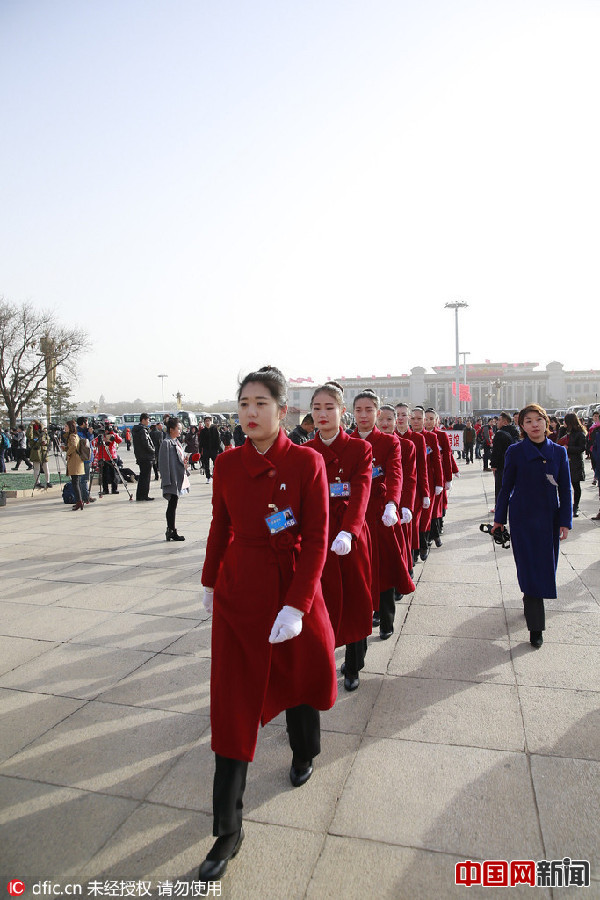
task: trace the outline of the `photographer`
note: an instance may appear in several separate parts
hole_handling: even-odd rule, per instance
[[[149,432],[149,417],[148,413],[141,413],[140,422],[134,426],[132,433],[134,454],[140,471],[136,493],[136,501],[149,501],[154,499],[149,496],[150,481],[153,463],[156,455],[153,442]]]
[[[115,472],[117,453],[117,446],[122,442],[122,438],[113,430],[113,426],[108,423],[105,427],[105,432],[100,431],[97,436],[92,442],[92,447],[94,456],[98,463],[98,476],[101,480],[103,493],[108,493],[108,486],[110,482],[111,494],[118,494],[118,484]]]

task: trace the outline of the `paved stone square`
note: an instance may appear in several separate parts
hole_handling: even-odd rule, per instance
[[[453,483],[442,546],[415,567],[416,592],[397,603],[395,634],[388,642],[372,636],[358,692],[346,694],[340,677],[337,706],[322,715],[322,751],[308,785],[293,790],[287,777],[291,759],[283,715],[262,729],[245,796],[245,843],[221,882],[223,898],[287,898],[428,898],[495,895],[491,888],[454,886],[455,863],[465,860],[589,859],[594,881],[580,896],[600,897],[600,526],[589,519],[598,510],[597,489],[584,483],[580,517],[561,549],[558,600],[547,602],[547,628],[540,651],[529,646],[512,556],[478,531],[493,504],[493,475],[460,463],[461,478]],[[59,491],[28,493],[0,510],[1,589],[0,594],[0,875],[24,880],[28,897],[37,880],[86,883],[93,879],[153,881],[190,881],[212,843],[211,796],[213,767],[209,719],[210,621],[200,604],[200,576],[210,518],[212,488],[199,473],[192,473],[192,493],[178,504],[177,526],[186,543],[165,543],[165,503],[153,480],[154,503],[131,503],[123,490],[75,513],[59,501]],[[579,897],[578,889],[510,888],[510,896]]]

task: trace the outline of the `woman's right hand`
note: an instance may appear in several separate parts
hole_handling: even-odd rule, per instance
[[[204,587],[204,594],[202,599],[202,603],[207,613],[212,614],[213,610],[213,599],[214,589]]]
[[[493,533],[497,530],[495,529],[501,528],[503,527],[501,523],[494,522],[492,527],[491,529],[491,533]]]

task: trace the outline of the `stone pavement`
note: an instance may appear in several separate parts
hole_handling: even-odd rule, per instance
[[[454,886],[454,866],[459,860],[588,859],[595,879],[582,896],[600,897],[598,842],[600,815],[600,531],[589,517],[597,511],[597,493],[588,480],[584,486],[581,515],[561,552],[558,601],[549,601],[544,647],[537,651],[529,646],[511,552],[497,548],[478,529],[493,502],[493,476],[461,464],[462,476],[452,492],[443,545],[415,568],[416,592],[397,607],[396,634],[386,643],[372,637],[359,691],[341,694],[334,709],[322,715],[323,749],[308,785],[294,790],[288,780],[290,757],[282,716],[262,730],[245,797],[245,842],[222,882],[223,898],[421,898],[494,895],[490,888]],[[37,879],[84,884],[93,879],[158,881],[189,879],[211,845],[211,789],[213,769],[209,721],[210,622],[200,604],[199,579],[210,516],[211,488],[194,472],[191,495],[179,502],[178,525],[186,543],[165,543],[165,505],[153,481],[154,504],[129,502],[122,490],[77,513],[55,499],[11,501],[0,513],[1,592],[0,702],[2,713],[0,780],[0,874],[24,880],[28,897]],[[537,888],[534,897],[562,897],[578,890]],[[510,897],[529,896],[528,886],[510,888]]]

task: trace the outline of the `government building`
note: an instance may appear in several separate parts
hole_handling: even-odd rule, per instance
[[[578,404],[600,403],[600,370],[582,371],[566,371],[562,363],[554,361],[541,370],[538,363],[492,363],[487,360],[483,363],[466,364],[466,379],[471,399],[460,403],[461,415],[476,414],[505,409],[516,411],[532,401],[552,410]],[[406,402],[411,405],[433,406],[441,415],[452,415],[455,409],[453,390],[456,374],[455,366],[434,366],[431,373],[419,365],[410,370],[410,374],[380,376],[376,375],[351,377],[341,376],[333,377],[343,386],[347,407],[351,409],[353,398],[367,387],[375,391],[384,403]],[[310,398],[317,384],[310,378],[290,379],[288,385],[290,413],[300,415],[309,411]],[[461,366],[461,384],[465,382],[465,368]]]

